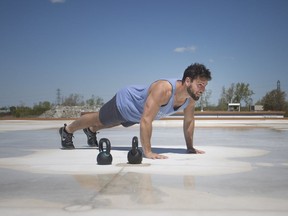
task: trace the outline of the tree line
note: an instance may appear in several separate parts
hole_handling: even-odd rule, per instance
[[[7,116],[12,116],[17,118],[30,117],[36,117],[42,114],[46,111],[51,109],[56,106],[87,106],[87,107],[96,109],[100,107],[104,104],[104,102],[103,98],[96,96],[92,95],[90,99],[84,100],[84,97],[79,94],[71,94],[67,97],[65,97],[60,100],[59,100],[55,103],[54,104],[48,101],[40,102],[31,107],[27,106],[23,104],[19,105],[19,106],[3,107],[0,108],[0,117]]]
[[[56,103],[51,103],[48,101],[40,102],[32,107],[29,107],[24,105],[8,107],[4,107],[0,108],[0,117],[6,115],[11,115],[18,118],[21,117],[33,117],[38,116],[55,106],[85,106],[92,107],[95,109],[99,109],[104,103],[103,98],[93,95],[88,99],[84,101],[84,97],[79,94],[71,94],[67,97],[61,97],[61,93],[60,89],[57,89]],[[196,104],[196,110],[209,111],[227,111],[227,107],[228,103],[241,103],[241,110],[248,111],[253,103],[252,96],[254,93],[249,84],[241,82],[242,83],[233,83],[228,87],[223,86],[220,98],[217,105],[210,104],[210,99],[212,94],[212,90],[206,90],[200,99]],[[263,105],[264,111],[284,111],[287,118],[288,114],[288,103],[286,100],[286,92],[282,91],[280,87],[276,86],[278,87],[266,93],[264,97],[263,97],[254,104],[257,105]]]
[[[254,95],[254,91],[250,87],[249,83],[240,83],[233,83],[227,88],[223,85],[220,98],[217,105],[210,104],[209,102],[212,92],[210,89],[205,92],[197,103],[198,110],[208,110],[227,111],[228,105],[230,103],[241,103],[241,110],[249,111],[252,104],[253,104],[252,95]],[[260,100],[256,101],[255,105],[262,105],[265,112],[266,111],[281,111],[285,112],[285,116],[288,116],[288,101],[286,101],[286,92],[281,90],[280,86],[277,86],[277,88],[270,91],[265,94]]]

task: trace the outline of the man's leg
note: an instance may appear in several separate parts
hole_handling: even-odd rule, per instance
[[[100,121],[99,118],[99,112],[94,112],[96,113],[88,113],[83,115],[79,118],[71,123],[72,124],[67,125],[65,129],[68,133],[73,133],[78,130],[88,128],[93,132],[95,132],[101,129],[106,128]]]
[[[87,137],[87,144],[92,147],[98,147],[97,135],[98,131],[99,130],[104,128],[104,125],[103,127],[99,129],[99,127],[92,127],[84,128],[83,130]],[[109,128],[114,127],[119,125],[121,124],[117,124],[113,125],[105,126],[105,128]]]
[[[104,128],[108,128],[113,127],[119,125],[123,122],[125,122],[125,121],[119,112],[116,103],[116,94],[114,97],[102,106],[99,112],[88,113],[83,115],[78,119],[76,120],[66,127],[66,131],[69,133],[73,133],[78,130],[83,129],[88,129],[88,127],[91,132],[96,132]]]
[[[87,141],[88,145],[93,146],[97,146],[97,139],[96,135],[98,131],[104,128],[108,128],[120,125],[124,121],[125,121],[119,112],[117,108],[116,101],[116,95],[112,99],[102,106],[99,112],[88,113],[81,116],[81,117],[74,121],[69,125],[64,125],[64,127],[60,128],[59,132],[61,137],[62,147],[64,148],[71,149],[75,148],[73,144],[72,137],[73,139],[73,133],[78,130],[82,129],[87,136]]]
[[[99,119],[99,112],[95,113],[88,113],[83,115],[78,119],[73,122],[65,128],[68,133],[73,133],[78,130],[83,129],[83,130],[87,137],[87,144],[92,147],[98,147],[97,135],[97,131],[101,130],[101,129],[115,126],[117,125],[105,126],[103,125]]]
[[[90,113],[83,115],[78,119],[74,121],[69,125],[65,125],[59,129],[59,131],[61,138],[61,142],[62,148],[67,149],[73,149],[75,148],[73,142],[73,133],[78,130],[83,129],[87,137],[87,141],[88,145],[93,147],[97,147],[98,145],[96,134],[97,134],[96,131],[106,127],[100,122],[99,118],[99,114],[98,112],[96,113]],[[95,132],[89,130],[90,126],[94,130],[95,128]]]

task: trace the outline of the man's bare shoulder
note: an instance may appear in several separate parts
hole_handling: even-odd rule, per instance
[[[149,97],[151,97],[155,99],[153,100],[157,100],[160,105],[166,104],[170,97],[171,97],[172,93],[172,88],[171,84],[167,81],[163,80],[159,80],[155,82],[151,85],[151,86],[149,90]]]
[[[151,85],[150,90],[154,90],[158,89],[162,91],[163,92],[172,91],[172,87],[171,83],[166,80],[160,80],[156,81]]]

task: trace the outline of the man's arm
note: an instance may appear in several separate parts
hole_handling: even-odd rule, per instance
[[[200,150],[194,148],[193,141],[194,136],[195,120],[194,116],[195,106],[195,101],[193,101],[191,100],[189,104],[184,110],[184,111],[183,130],[187,148],[187,153],[192,153],[201,154],[205,153],[204,151]]]
[[[154,159],[164,159],[168,157],[166,156],[157,154],[157,153],[152,152],[151,145],[152,127],[152,123],[159,110],[161,106],[161,105],[166,104],[169,99],[171,96],[171,85],[166,82],[160,81],[161,82],[154,83],[150,88],[149,93],[147,99],[145,103],[144,111],[142,115],[142,117],[140,121],[140,137],[141,143],[145,157],[147,158]]]

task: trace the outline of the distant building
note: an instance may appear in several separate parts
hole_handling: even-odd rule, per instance
[[[241,107],[240,103],[228,103],[228,111],[236,111],[240,112],[240,105]]]
[[[5,108],[1,109],[0,108],[0,113],[10,113],[10,109],[8,108],[3,109]]]
[[[255,106],[251,106],[250,109],[252,111],[263,111],[264,109],[263,105],[253,105]]]

